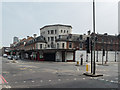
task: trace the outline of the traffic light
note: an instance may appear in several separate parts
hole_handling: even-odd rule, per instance
[[[85,43],[87,53],[90,53],[90,41],[88,36],[87,39]]]
[[[105,49],[103,49],[103,56],[105,56]]]

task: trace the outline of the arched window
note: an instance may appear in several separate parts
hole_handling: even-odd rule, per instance
[[[68,29],[67,32],[68,34]]]
[[[64,34],[66,31],[67,30],[64,30]]]

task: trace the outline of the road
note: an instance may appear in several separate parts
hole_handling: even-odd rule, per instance
[[[45,62],[25,60],[17,60],[16,63],[13,63],[12,60],[9,60],[5,58],[0,59],[1,61],[2,59],[2,75],[7,82],[7,84],[4,80],[4,84],[2,83],[3,88],[118,88],[118,62],[110,62],[109,61],[108,66],[96,65],[97,71],[96,69],[96,73],[103,74],[103,76],[101,77],[92,77],[84,76],[83,73],[86,72],[85,64],[85,62],[83,66],[75,66],[75,62]]]

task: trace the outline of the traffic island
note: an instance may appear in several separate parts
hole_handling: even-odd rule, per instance
[[[99,77],[104,75],[101,74],[97,74],[87,73],[83,73],[83,75],[93,77]]]
[[[12,63],[16,63],[16,60],[12,60]]]

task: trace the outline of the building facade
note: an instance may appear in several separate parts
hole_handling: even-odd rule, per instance
[[[104,49],[104,50],[109,51],[119,51],[119,44],[120,38],[119,40],[118,35],[109,35],[106,33],[104,34],[95,34],[96,38],[96,45],[95,49],[100,51]],[[93,37],[93,34],[91,34],[91,37]]]
[[[57,47],[56,43],[56,39],[59,38],[60,35],[66,35],[71,34],[72,30],[72,26],[68,25],[65,25],[57,24],[55,25],[48,25],[41,28],[40,29],[40,35],[44,37],[45,37],[46,41],[47,41],[46,48],[49,49],[56,49],[57,48],[56,45]]]
[[[2,57],[3,55],[4,54],[10,55],[10,47],[2,47],[1,52],[2,50]]]
[[[78,50],[86,50],[86,41],[88,37],[90,40],[91,41],[94,35],[88,31],[87,35],[85,34],[72,34],[72,26],[68,25],[54,24],[56,25],[47,25],[41,28],[40,29],[40,36],[36,36],[36,34],[32,35],[34,36],[32,37],[27,36],[27,38],[23,38],[23,39],[16,43],[11,44],[11,51],[16,55],[20,55],[20,58],[23,59],[37,60],[42,61],[49,61],[66,62],[75,62],[75,51]],[[95,49],[100,51],[104,49],[110,51],[116,51],[120,50],[119,48],[120,42],[120,38],[119,40],[118,36],[111,35],[105,34],[95,34],[96,38],[96,44]]]

